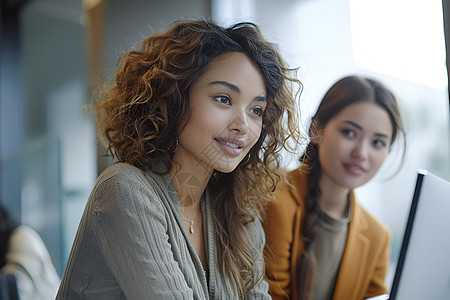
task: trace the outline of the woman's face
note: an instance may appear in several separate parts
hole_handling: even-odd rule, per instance
[[[229,52],[214,59],[210,64],[207,70],[198,80],[191,90],[190,97],[191,113],[189,118],[179,133],[179,143],[175,155],[177,161],[184,163],[191,163],[204,166],[206,172],[213,169],[227,173],[233,171],[257,141],[260,136],[262,127],[262,118],[267,105],[266,94],[266,89],[262,74],[258,67],[244,54],[239,52]]]
[[[322,169],[322,176],[321,181],[326,181],[331,182],[339,186],[350,189],[358,187],[368,182],[378,171],[389,152],[393,127],[388,114],[382,107],[374,103],[366,101],[361,101],[346,107],[332,118],[321,131],[322,139],[319,144],[319,159]]]

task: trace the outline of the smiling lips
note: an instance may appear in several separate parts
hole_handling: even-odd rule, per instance
[[[232,156],[237,156],[242,152],[242,148],[245,147],[245,142],[239,139],[229,138],[215,138],[215,140],[222,149],[228,154]]]
[[[360,175],[364,173],[365,171],[360,165],[356,164],[348,164],[344,163],[344,169],[349,173],[353,175]]]

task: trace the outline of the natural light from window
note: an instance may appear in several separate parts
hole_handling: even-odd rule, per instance
[[[352,42],[353,53],[356,64],[363,68],[387,75],[407,80],[439,89],[444,89],[447,85],[444,33],[443,29],[442,6],[441,0],[429,0],[425,1],[419,0],[349,0],[351,20]]]

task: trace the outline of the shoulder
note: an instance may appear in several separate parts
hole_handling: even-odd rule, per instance
[[[172,189],[169,180],[170,176],[166,175],[158,175],[149,171],[144,171],[132,165],[124,163],[116,163],[105,170],[99,177],[91,194],[90,199],[91,204],[96,207],[117,206],[125,208],[132,203],[136,204],[140,203],[145,206],[152,205],[160,206],[161,199],[166,198],[172,198],[171,193]]]
[[[22,262],[29,265],[29,262],[35,262],[50,263],[50,255],[43,241],[40,236],[35,230],[30,227],[26,225],[20,225],[11,234],[8,252],[8,260],[13,261],[19,264]],[[33,265],[39,265],[38,263]]]
[[[98,178],[91,194],[91,199],[95,199],[95,203],[99,203],[102,198],[110,202],[116,199],[121,199],[128,196],[138,194],[140,189],[142,189],[145,178],[141,170],[131,165],[123,163],[117,163],[112,165],[103,171]]]
[[[138,182],[145,178],[144,171],[132,165],[125,163],[115,163],[107,168],[102,172],[97,180],[97,184],[110,181],[115,181],[119,182],[124,181],[133,181]]]
[[[361,229],[371,240],[381,244],[386,244],[391,238],[391,230],[387,226],[374,216],[362,206],[357,202],[355,200],[354,211],[351,223],[361,228]]]
[[[146,189],[154,190],[156,187],[168,185],[168,176],[160,175],[154,173],[150,171],[145,171],[127,163],[115,163],[103,171],[98,178],[94,188],[94,192],[100,189],[105,189],[105,187],[109,189],[127,189],[135,192],[139,190]]]
[[[293,214],[302,207],[304,197],[306,193],[307,181],[307,175],[300,167],[286,174],[284,179],[278,184],[276,189],[273,195],[273,201],[269,205],[268,209],[278,211],[282,214],[287,216]]]
[[[41,238],[37,232],[29,226],[25,225],[21,225],[15,229],[12,233],[10,239],[10,250],[13,252],[33,251],[40,252],[45,248],[44,244]]]
[[[308,175],[297,169],[286,175],[286,179],[279,184],[273,196],[273,200],[268,204],[263,224],[268,245],[274,251],[285,251],[291,244],[297,240],[297,234],[300,229],[304,198],[303,196],[304,190],[303,183]]]

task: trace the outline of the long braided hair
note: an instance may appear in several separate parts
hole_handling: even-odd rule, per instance
[[[307,195],[304,200],[305,217],[302,222],[302,228],[301,232],[304,245],[304,253],[298,265],[297,279],[299,292],[299,299],[304,300],[309,299],[314,271],[314,264],[310,254],[314,240],[315,231],[318,218],[316,213],[314,213],[321,193],[319,186],[322,170],[319,159],[319,146],[317,139],[319,130],[325,128],[326,124],[337,114],[346,107],[361,101],[365,101],[374,103],[380,106],[388,113],[393,129],[391,144],[392,145],[400,133],[405,137],[405,134],[397,101],[393,93],[389,90],[380,82],[366,77],[356,76],[349,76],[341,79],[332,86],[325,95],[320,104],[316,113],[313,117],[309,130],[309,134],[311,141],[307,146],[305,151],[299,160],[308,167],[308,174]],[[406,138],[402,141],[406,144]],[[402,161],[405,155],[404,151]],[[406,146],[404,143],[404,150]]]

